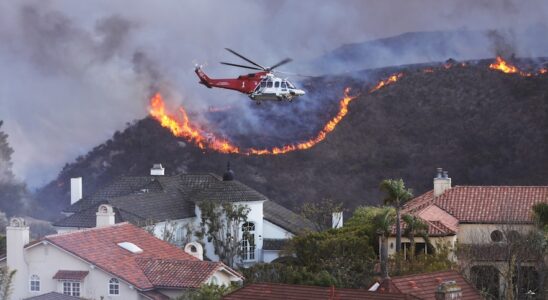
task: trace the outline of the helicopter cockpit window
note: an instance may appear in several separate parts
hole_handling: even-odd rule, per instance
[[[287,87],[287,85],[285,81],[281,83],[281,87],[282,89],[286,89]]]
[[[267,84],[267,88],[271,88],[273,86],[273,82],[272,81],[268,81]]]
[[[287,86],[290,88],[295,89],[295,86],[291,83],[288,81],[287,82]]]
[[[277,81],[275,83],[275,88],[279,88],[280,87],[280,83],[281,82]]]

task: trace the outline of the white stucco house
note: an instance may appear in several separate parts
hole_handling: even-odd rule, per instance
[[[212,201],[218,203],[229,203],[246,206],[250,209],[246,222],[241,224],[240,238],[244,230],[250,233],[242,241],[242,256],[237,264],[244,267],[259,262],[270,262],[279,257],[285,241],[296,234],[306,230],[313,230],[313,226],[308,220],[270,200],[264,195],[234,179],[234,175],[229,167],[223,177],[212,174],[183,174],[167,177],[161,165],[155,165],[148,176],[130,176],[122,177],[92,194],[82,197],[82,178],[71,179],[71,205],[64,210],[65,218],[53,223],[58,232],[68,232],[96,226],[95,212],[100,205],[109,203],[113,208],[115,223],[128,222],[143,227],[153,227],[155,235],[160,238],[164,237],[166,232],[173,234],[171,242],[181,247],[192,241],[201,243],[205,249],[204,256],[217,262],[218,258],[210,240],[203,238],[198,238],[196,234],[201,228],[201,212],[199,206],[203,201]]]
[[[177,297],[206,283],[229,285],[233,282],[242,282],[243,278],[239,273],[219,262],[201,261],[200,256],[200,246],[190,247],[185,251],[155,237],[141,228],[126,222],[115,224],[112,209],[108,204],[102,204],[96,213],[98,227],[47,236],[40,240],[29,243],[29,228],[21,218],[13,218],[7,228],[7,256],[1,262],[16,272],[13,282],[12,300],[82,299],[166,300]]]

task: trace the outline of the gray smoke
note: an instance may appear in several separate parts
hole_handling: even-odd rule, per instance
[[[224,51],[224,47],[233,48],[266,65],[272,64],[285,57],[292,57],[297,62],[282,68],[289,71],[309,74],[330,73],[373,67],[447,59],[449,55],[458,59],[489,57],[497,53],[515,53],[519,56],[533,56],[546,55],[546,36],[548,5],[545,1],[425,1],[320,1],[316,0],[296,1],[168,1],[154,2],[139,0],[113,1],[107,0],[89,1],[52,0],[48,1],[0,1],[0,114],[14,150],[14,171],[33,187],[50,181],[64,164],[108,138],[128,122],[146,116],[148,96],[157,91],[165,92],[172,107],[182,103],[201,120],[206,122],[201,113],[211,107],[237,107],[243,121],[229,130],[246,134],[250,124],[265,123],[260,114],[255,113],[245,96],[228,91],[205,88],[198,84],[192,67],[199,62],[212,77],[233,77],[246,71],[222,67],[217,62],[221,60],[241,62]],[[376,44],[369,48],[375,59],[361,65],[351,60],[332,58],[327,54],[341,46],[417,31],[456,31],[465,33],[448,37],[442,47],[428,40],[417,44],[407,44],[405,52],[399,51],[389,44]]]

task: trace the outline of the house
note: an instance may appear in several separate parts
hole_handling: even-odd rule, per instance
[[[460,274],[452,269],[447,271],[443,271],[385,278],[379,283],[374,284],[369,290],[379,293],[399,293],[413,296],[418,299],[429,300],[438,300],[442,293],[447,297],[441,297],[441,299],[476,300],[483,299],[477,289]]]
[[[535,229],[532,217],[532,206],[538,203],[548,203],[548,186],[452,186],[448,173],[439,168],[436,176],[433,181],[433,189],[407,202],[402,209],[402,215],[411,214],[423,220],[428,226],[431,243],[438,246],[445,245],[454,251],[449,255],[464,271],[467,278],[471,278],[477,287],[496,297],[500,297],[507,286],[514,280],[518,280],[520,294],[538,288],[537,263],[543,260],[542,254],[536,253],[528,240]],[[388,240],[389,254],[394,254],[396,239],[394,234]],[[418,237],[416,252],[426,251],[424,238]],[[405,252],[409,246],[409,239],[403,236],[401,245]],[[513,279],[513,274],[520,274],[521,278]],[[509,261],[516,261],[511,265]]]
[[[212,260],[219,260],[211,241],[198,238],[196,234],[202,230],[200,204],[207,201],[218,203],[231,203],[235,205],[243,205],[250,209],[246,224],[241,224],[242,254],[238,261],[240,265],[247,266],[259,262],[270,262],[279,257],[285,241],[299,232],[313,229],[313,225],[307,220],[269,199],[255,190],[234,179],[234,175],[229,166],[223,177],[212,174],[183,174],[172,176],[165,176],[165,169],[160,165],[154,165],[149,176],[129,176],[120,178],[90,195],[82,198],[82,178],[71,179],[71,205],[64,210],[65,218],[53,224],[59,232],[73,231],[96,226],[95,213],[100,205],[107,204],[112,205],[115,222],[129,222],[136,225],[153,229],[156,236],[164,239],[168,238],[174,243],[181,247],[189,242],[198,241],[204,245],[206,256]],[[248,233],[243,235],[244,230]]]
[[[163,300],[178,296],[207,283],[222,285],[228,285],[232,282],[241,283],[243,279],[240,274],[220,262],[203,261],[199,259],[199,249],[189,249],[184,251],[171,244],[156,238],[141,228],[128,223],[111,224],[102,222],[108,220],[111,209],[108,205],[102,205],[97,213],[97,219],[103,219],[100,227],[46,236],[40,240],[29,243],[29,228],[21,218],[13,218],[7,228],[7,255],[4,261],[8,268],[16,271],[13,283],[13,300],[30,299],[36,300],[59,299],[74,299],[78,297],[93,299]]]
[[[256,283],[248,285],[233,292],[223,297],[224,300],[254,300],[258,299],[265,300],[307,300],[311,299],[324,300],[412,300],[419,299],[408,294],[385,292],[387,293],[377,293],[361,289],[354,289],[314,286],[288,284],[270,283]]]

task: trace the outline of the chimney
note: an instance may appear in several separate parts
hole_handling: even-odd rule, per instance
[[[78,177],[76,178],[71,178],[70,184],[71,200],[71,205],[82,199],[83,195],[82,181],[82,177]]]
[[[103,205],[100,205],[96,214],[96,226],[97,228],[110,226],[115,224],[115,214],[111,205],[105,204],[101,204]]]
[[[155,176],[161,176],[165,175],[165,170],[162,166],[161,164],[153,164],[153,166],[150,171],[150,175]]]
[[[462,292],[461,288],[457,285],[456,281],[447,281],[442,283],[436,288],[435,297],[436,300],[458,300],[462,299]]]
[[[30,239],[30,233],[29,228],[26,223],[24,219],[16,217],[11,219],[9,224],[6,228],[7,257],[7,266],[11,269],[18,269],[23,266],[19,263],[25,264],[23,256],[23,249],[25,245],[29,243]]]
[[[230,165],[230,161],[228,162],[227,163],[227,169],[225,173],[223,175],[223,181],[230,181],[234,180],[234,173],[231,169]]]
[[[451,178],[449,178],[448,173],[447,171],[443,171],[443,169],[441,168],[437,168],[437,174],[433,181],[434,187],[434,196],[437,197],[441,195],[447,190],[451,188]]]
[[[342,211],[340,212],[333,212],[332,215],[332,228],[334,229],[343,227],[343,213]]]
[[[186,244],[184,248],[184,251],[189,254],[199,259],[199,260],[203,260],[203,248],[201,244],[197,242],[191,242],[187,244]]]

